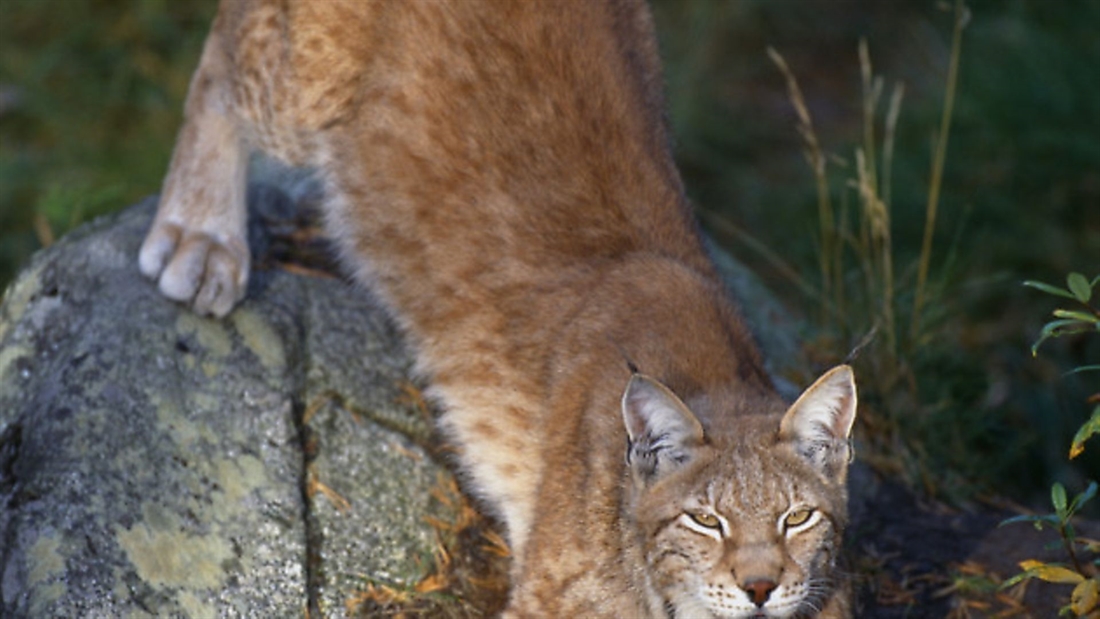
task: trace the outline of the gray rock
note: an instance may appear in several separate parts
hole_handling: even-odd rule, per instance
[[[36,256],[6,292],[0,310],[0,534],[0,617],[226,616],[344,616],[354,595],[373,584],[406,590],[428,575],[438,537],[428,520],[453,521],[457,507],[435,502],[433,488],[454,483],[431,453],[431,419],[409,377],[410,360],[391,322],[367,292],[335,278],[297,275],[284,268],[255,271],[246,301],[223,321],[204,319],[165,299],[137,272],[135,257],[156,205],[152,198],[124,212],[89,224]],[[732,289],[749,303],[749,318],[778,369],[799,363],[789,318],[774,301],[764,300],[755,277],[722,258]],[[253,192],[253,209],[280,215],[293,201],[271,188]],[[268,245],[261,234],[252,244],[261,250]]]
[[[328,616],[343,614],[347,599],[369,580],[400,588],[424,577],[435,538],[425,516],[447,517],[431,501],[430,488],[445,471],[412,438],[429,436],[429,421],[417,407],[400,399],[409,361],[396,334],[368,294],[334,278],[303,277],[280,270],[255,273],[248,300],[224,321],[207,320],[163,299],[136,270],[134,256],[154,210],[153,199],[115,216],[97,221],[36,256],[5,295],[0,312],[0,595],[0,616],[112,617],[117,616],[299,616],[308,606]]]

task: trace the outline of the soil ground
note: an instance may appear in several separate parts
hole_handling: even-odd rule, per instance
[[[1030,559],[1059,562],[1067,561],[1054,530],[1038,531],[1028,523],[999,526],[1005,519],[1021,514],[1021,510],[986,504],[962,510],[922,500],[900,484],[872,479],[875,474],[866,472],[852,481],[869,485],[861,490],[849,530],[850,554],[858,587],[858,617],[893,619],[996,617],[1054,619],[1069,600],[1071,587],[1033,580],[1000,592],[1000,583],[1020,572],[1019,562]],[[1074,522],[1079,536],[1095,539],[1100,535],[1100,522],[1079,520]]]

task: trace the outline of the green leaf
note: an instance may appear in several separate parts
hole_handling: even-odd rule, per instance
[[[1047,339],[1053,337],[1057,337],[1064,334],[1060,329],[1076,327],[1081,324],[1076,320],[1066,319],[1051,321],[1045,324],[1041,330],[1040,336],[1032,346],[1032,355],[1036,357],[1039,346]]]
[[[1082,303],[1087,303],[1091,297],[1091,287],[1089,282],[1085,276],[1076,272],[1072,272],[1067,277],[1067,284],[1068,288],[1072,293],[1076,299]]]
[[[1096,496],[1098,489],[1098,483],[1093,480],[1085,490],[1076,496],[1071,502],[1069,508],[1070,514],[1074,513],[1090,500]]]
[[[1027,572],[1022,572],[1004,581],[999,588],[1003,590],[1007,589],[1020,582],[1034,577],[1034,574]]]
[[[1021,515],[1013,517],[1004,520],[999,523],[998,527],[1007,526],[1005,525],[1027,522],[1034,522],[1040,519],[1042,516],[1032,515]]]
[[[1064,487],[1060,482],[1056,482],[1052,485],[1051,492],[1051,497],[1052,503],[1058,515],[1063,519],[1067,511],[1067,495]]]
[[[1066,376],[1082,372],[1096,371],[1100,371],[1100,364],[1097,365],[1079,366],[1068,372],[1067,372]]]
[[[1071,299],[1077,300],[1077,298],[1072,292],[1041,282],[1030,280],[1022,282],[1024,286],[1035,288],[1046,293]]]
[[[1100,318],[1092,314],[1082,311],[1059,309],[1057,309],[1052,312],[1055,317],[1074,320],[1091,325],[1100,322]]]
[[[1079,428],[1072,441],[1069,453],[1069,458],[1072,459],[1081,454],[1084,450],[1084,443],[1095,434],[1100,433],[1100,404],[1093,409],[1093,410],[1090,418]]]
[[[1042,525],[1046,524],[1057,527],[1061,523],[1055,514],[1044,514],[1040,515],[1026,514],[1012,517],[1002,521],[998,526],[1003,526],[1007,525],[1027,522],[1033,524],[1037,530],[1042,530]]]

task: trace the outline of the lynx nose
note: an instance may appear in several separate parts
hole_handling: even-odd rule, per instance
[[[768,600],[772,592],[777,588],[777,584],[771,580],[761,579],[748,583],[743,587],[750,595],[754,604],[758,607],[762,607]]]

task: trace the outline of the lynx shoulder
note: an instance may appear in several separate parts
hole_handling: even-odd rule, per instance
[[[748,335],[702,247],[671,156],[651,16],[641,0],[527,3],[469,0],[448,2],[223,0],[191,84],[182,127],[154,222],[139,254],[139,267],[165,294],[206,314],[224,316],[243,297],[249,272],[244,199],[246,159],[254,149],[318,170],[326,189],[326,225],[352,275],[376,290],[403,329],[442,412],[438,422],[456,449],[468,490],[503,521],[514,557],[508,617],[843,617],[849,614],[836,559],[846,516],[846,472],[857,396],[850,369],[843,365],[825,374],[790,407],[777,396]]]

